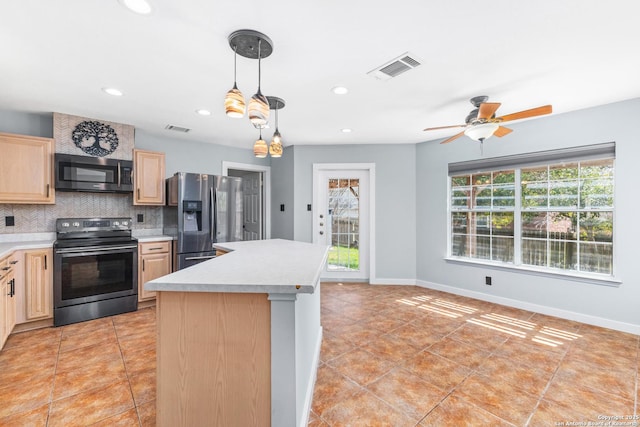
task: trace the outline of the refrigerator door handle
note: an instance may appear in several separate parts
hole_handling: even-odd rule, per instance
[[[211,224],[210,228],[210,232],[211,242],[214,243],[216,242],[215,238],[216,222],[215,197],[214,199],[215,194],[214,191],[215,187],[213,186],[211,187],[210,188],[210,224]]]

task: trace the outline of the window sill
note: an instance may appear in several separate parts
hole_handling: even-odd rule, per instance
[[[605,286],[618,287],[622,284],[621,280],[611,277],[604,277],[600,275],[595,275],[563,272],[559,271],[547,270],[538,269],[534,267],[524,266],[518,266],[511,264],[498,262],[494,262],[482,260],[474,260],[466,258],[454,257],[445,257],[445,262],[459,264],[481,266],[487,268],[516,272],[546,277],[557,278]]]

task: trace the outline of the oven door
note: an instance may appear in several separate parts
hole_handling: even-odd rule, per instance
[[[138,268],[137,243],[122,243],[115,245],[103,245],[83,247],[74,247],[54,248],[54,308],[58,308],[132,295],[137,295],[137,272]]]

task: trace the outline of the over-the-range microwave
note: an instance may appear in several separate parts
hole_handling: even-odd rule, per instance
[[[133,192],[132,176],[133,168],[133,161],[99,157],[95,157],[55,153],[55,189],[61,191],[111,192],[124,193]]]

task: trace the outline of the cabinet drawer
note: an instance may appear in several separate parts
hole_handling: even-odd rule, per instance
[[[170,251],[170,247],[171,241],[162,241],[160,242],[153,242],[141,243],[139,246],[140,254],[142,255],[158,253],[167,253]]]

